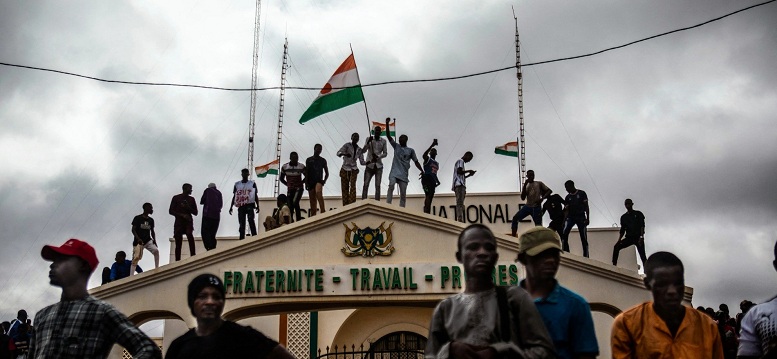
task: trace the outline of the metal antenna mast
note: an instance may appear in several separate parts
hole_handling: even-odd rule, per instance
[[[516,58],[518,98],[519,120],[519,135],[518,139],[519,145],[519,189],[522,190],[526,174],[525,151],[525,136],[524,119],[523,96],[523,84],[521,63],[520,56],[520,42],[519,38],[517,17],[513,8],[513,13],[515,21],[515,36]]]
[[[285,38],[283,58],[281,78],[279,111],[278,120],[276,144],[276,159],[280,166],[280,158],[281,160],[283,118],[285,95],[286,76],[288,65],[288,40]],[[277,198],[279,193],[280,177],[278,174],[274,182],[274,193],[273,198]]]
[[[248,158],[247,168],[249,169],[249,179],[253,176],[254,137],[255,129],[255,114],[256,110],[257,84],[259,57],[260,29],[261,0],[257,0],[256,3],[255,24],[253,54],[252,74],[251,85],[251,97],[250,108]]]

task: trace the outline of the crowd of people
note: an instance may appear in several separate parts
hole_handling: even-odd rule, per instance
[[[700,306],[695,309],[709,316],[717,325],[722,342],[724,353],[726,358],[735,358],[739,346],[740,336],[740,332],[742,328],[742,321],[750,309],[756,304],[748,300],[744,300],[739,304],[740,312],[732,317],[727,304],[720,304],[717,311],[711,307],[706,307]]]
[[[357,180],[361,165],[364,169],[361,199],[366,200],[374,178],[374,200],[381,201],[381,182],[383,174],[383,160],[387,155],[389,146],[393,149],[394,155],[388,176],[389,181],[386,202],[392,204],[395,188],[399,190],[399,207],[406,207],[406,191],[410,178],[411,162],[420,172],[419,177],[425,195],[423,211],[430,214],[436,189],[440,184],[438,173],[441,164],[436,160],[438,140],[434,139],[422,155],[423,164],[419,163],[415,150],[408,146],[408,136],[403,134],[396,141],[389,130],[391,119],[386,117],[385,127],[378,125],[361,146],[359,133],[352,133],[350,142],[345,143],[335,154],[343,159],[339,174],[343,205],[355,203],[357,195]],[[560,235],[563,250],[569,252],[569,235],[574,227],[578,228],[584,256],[589,257],[587,228],[590,223],[590,213],[586,191],[576,188],[574,181],[569,180],[564,183],[567,194],[563,197],[535,178],[534,170],[529,170],[521,191],[521,198],[525,202],[511,219],[511,235],[516,235],[519,222],[530,216],[535,226],[542,226],[545,213],[549,213],[551,221],[548,227]],[[288,162],[280,166],[279,180],[288,190],[276,198],[277,205],[263,222],[264,230],[272,230],[303,219],[300,202],[304,192],[308,191],[310,207],[306,214],[310,217],[326,212],[323,189],[329,178],[328,161],[321,156],[323,148],[319,143],[313,147],[313,154],[302,163],[297,152],[290,153]],[[173,233],[175,261],[180,260],[184,235],[187,239],[190,257],[196,254],[194,238],[194,217],[199,214],[197,203],[192,195],[192,184],[184,183],[180,194],[173,196],[170,202],[168,213],[174,217]],[[245,239],[247,227],[253,237],[257,234],[255,215],[260,212],[257,185],[251,178],[248,168],[241,170],[242,179],[233,185],[229,214],[237,207],[240,240]],[[134,217],[132,223],[133,245],[130,274],[136,273],[135,269],[145,250],[151,252],[155,260],[155,267],[159,267],[159,254],[154,227],[152,203],[145,203],[141,214]],[[626,199],[627,212],[621,218],[621,234],[613,249],[612,263],[616,266],[620,250],[635,244],[644,266],[646,259],[644,241],[644,214],[632,209],[633,201]],[[201,232],[205,250],[215,249],[217,245],[216,235],[224,199],[214,183],[209,183],[198,202],[203,206]],[[466,223],[465,203],[467,179],[478,172],[465,167],[474,157],[473,152],[467,151],[454,163],[451,190],[455,195],[455,220]],[[105,278],[116,277],[111,268],[104,269]]]
[[[499,257],[494,236],[488,227],[476,223],[466,228],[459,236],[456,258],[463,265],[466,281],[465,291],[448,298],[438,304],[432,318],[425,354],[425,358],[494,358],[499,357],[532,358],[594,358],[600,354],[589,306],[584,298],[561,285],[555,278],[560,262],[560,253],[563,249],[561,238],[554,230],[538,226],[520,235],[517,261],[524,265],[526,277],[519,285],[507,288],[495,286],[491,272]],[[734,318],[729,317],[728,308],[723,304],[716,313],[711,308],[694,310],[683,305],[685,285],[684,281],[685,267],[677,255],[662,251],[651,254],[645,262],[644,285],[654,299],[621,312],[613,322],[610,339],[610,349],[612,358],[777,358],[777,298],[758,305],[744,300],[740,306],[741,312]],[[773,265],[777,271],[777,244],[775,244]]]
[[[520,235],[517,261],[525,267],[525,278],[516,286],[496,286],[492,274],[499,257],[495,235],[486,225],[472,224],[460,232],[455,259],[462,264],[466,284],[464,291],[441,301],[433,312],[425,353],[425,358],[595,358],[600,352],[590,308],[585,298],[565,287],[556,278],[564,245],[557,232],[539,225]],[[678,257],[668,252],[655,252],[645,262],[644,284],[654,299],[624,311],[616,317],[612,326],[610,345],[612,358],[777,358],[777,298],[758,305],[744,300],[740,306],[741,313],[731,319],[727,306],[721,305],[716,313],[712,308],[688,308],[683,305],[685,267]],[[0,341],[0,358],[106,358],[114,344],[122,345],[134,358],[161,358],[160,348],[125,316],[110,304],[92,297],[87,290],[88,281],[98,264],[96,252],[90,244],[71,238],[60,246],[46,245],[41,250],[41,257],[50,263],[49,284],[61,288],[61,300],[37,312],[34,321],[30,321],[26,311],[20,310],[13,321],[3,323]],[[293,355],[275,340],[252,328],[240,325],[222,318],[225,301],[225,285],[218,276],[206,273],[196,276],[190,283],[186,294],[189,308],[196,321],[195,327],[173,341],[167,348],[166,358],[214,358],[219,357],[293,359]],[[777,244],[775,244],[773,265],[777,271]],[[124,258],[124,266],[133,265]]]
[[[495,236],[488,227],[477,223],[464,228],[458,237],[456,259],[464,267],[465,290],[440,302],[432,314],[425,358],[593,358],[600,355],[591,311],[585,298],[563,286],[556,278],[562,251],[569,251],[569,233],[577,225],[585,257],[589,256],[586,229],[590,221],[587,195],[570,180],[565,183],[567,195],[562,198],[529,171],[520,196],[526,202],[512,218],[511,228],[520,245],[516,261],[524,266],[526,277],[516,286],[496,287],[491,273],[499,257]],[[633,207],[632,199],[625,199],[619,237],[613,249],[612,264],[617,265],[619,250],[636,245],[645,272],[644,284],[654,299],[620,313],[613,322],[610,345],[613,358],[777,358],[777,299],[758,305],[746,300],[740,304],[741,312],[732,318],[725,303],[717,308],[686,308],[683,304],[685,267],[678,257],[668,252],[644,253],[645,215]],[[22,309],[14,320],[2,323],[0,358],[105,358],[116,342],[137,358],[162,358],[160,349],[116,308],[89,295],[86,284],[99,263],[93,246],[72,238],[60,246],[45,245],[40,252],[43,259],[50,262],[49,283],[62,289],[61,300],[36,313],[34,323]],[[256,330],[222,319],[226,289],[218,275],[202,274],[190,281],[186,299],[197,326],[172,342],[167,349],[166,358],[252,357],[294,359],[282,345]],[[400,206],[404,207],[411,161],[418,169],[425,194],[424,211],[429,213],[438,182],[437,139],[424,152],[422,166],[404,134],[396,142],[388,130],[384,140],[378,125],[362,147],[357,132],[336,153],[343,159],[340,174],[343,205],[356,202],[356,181],[361,165],[365,169],[362,199],[367,199],[370,182],[375,179],[375,200],[379,200],[383,163],[389,144],[394,150],[386,201],[391,204],[395,187],[399,187]],[[287,193],[277,196],[277,208],[263,221],[266,231],[302,220],[299,202],[306,189],[310,198],[309,216],[325,212],[323,187],[330,176],[326,160],[320,156],[323,148],[317,144],[312,155],[301,164],[297,152],[290,153],[290,161],[281,167],[279,180],[287,187]],[[133,248],[131,261],[124,250],[117,252],[112,266],[103,268],[103,284],[144,271],[138,264],[147,249],[159,267],[159,255],[151,203],[143,203],[142,212],[132,219]],[[187,238],[191,257],[195,255],[192,218],[200,213],[188,182],[171,200],[168,213],[174,217],[175,260],[180,260],[184,234]],[[260,212],[256,183],[249,179],[249,169],[241,170],[242,179],[234,184],[229,213],[237,206],[240,238],[245,239],[247,224],[252,235],[256,235],[255,214]],[[221,193],[212,182],[201,195],[203,240],[206,250],[214,249],[223,201]],[[466,180],[477,172],[464,168],[474,155],[468,151],[454,165],[452,189],[456,198],[456,220],[465,222]],[[536,227],[517,236],[518,222],[530,216]],[[548,228],[542,226],[542,218],[548,212],[551,220]],[[777,244],[773,266],[777,269]]]

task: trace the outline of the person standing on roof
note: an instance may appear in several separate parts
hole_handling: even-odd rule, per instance
[[[358,146],[359,134],[354,132],[351,137],[351,142],[344,144],[337,153],[337,157],[342,157],[343,162],[340,173],[342,196],[342,202],[344,206],[356,202],[356,182],[359,171],[358,164],[365,164],[363,157],[362,148]]]
[[[380,187],[383,170],[383,166],[382,159],[387,156],[387,144],[385,139],[381,137],[382,129],[380,126],[375,126],[373,130],[373,135],[368,138],[364,146],[364,153],[366,153],[366,161],[362,194],[362,200],[367,199],[367,195],[371,179],[375,176],[375,200],[380,201],[381,195],[381,191]],[[387,127],[386,132],[390,130]]]
[[[587,227],[590,222],[590,212],[588,202],[588,198],[586,192],[576,188],[572,180],[565,181],[565,188],[568,193],[565,199],[565,206],[564,211],[566,216],[564,229],[561,236],[562,246],[564,251],[568,252],[570,251],[568,239],[573,226],[577,226],[581,239],[584,257],[589,257],[587,234]]]
[[[239,236],[239,240],[244,240],[246,232],[246,220],[248,222],[252,236],[256,236],[257,233],[255,217],[255,213],[259,213],[259,202],[256,185],[254,181],[248,179],[250,172],[245,168],[241,170],[242,180],[235,183],[233,190],[233,196],[228,214],[233,215],[233,206],[238,206]]]
[[[289,208],[296,216],[296,219],[291,219],[298,221],[302,219],[300,205],[300,201],[304,191],[303,173],[305,169],[305,165],[299,162],[299,158],[297,152],[290,152],[290,161],[282,166],[279,181],[287,186],[287,197]]]
[[[193,216],[198,215],[198,210],[197,205],[194,199],[191,195],[193,189],[191,184],[186,183],[182,185],[182,193],[172,197],[169,209],[169,214],[175,216],[174,227],[175,251],[175,260],[179,261],[181,257],[182,236],[185,234],[187,238],[191,257],[195,255],[195,246],[193,234]]]
[[[309,191],[310,205],[309,217],[316,215],[319,208],[321,213],[326,212],[323,194],[323,187],[328,179],[329,175],[327,160],[321,157],[322,147],[321,143],[314,146],[314,155],[306,159],[304,174],[307,190]]]
[[[405,207],[406,201],[406,191],[409,181],[408,177],[409,175],[410,161],[412,160],[419,171],[423,172],[422,166],[417,159],[414,149],[407,146],[408,137],[404,134],[399,137],[399,145],[395,141],[387,129],[387,135],[388,141],[394,150],[394,157],[389,177],[389,186],[387,196],[387,203],[391,204],[393,199],[393,192],[396,184],[399,186],[400,194],[400,207]],[[388,130],[390,124],[390,118],[386,118],[385,126]]]
[[[222,194],[216,187],[216,183],[209,183],[207,188],[204,191],[201,198],[200,203],[203,207],[203,217],[201,229],[201,233],[204,246],[206,250],[211,250],[217,247],[216,237],[220,222],[220,215],[223,205],[223,199]]]
[[[471,162],[473,155],[471,152],[467,151],[463,156],[463,157],[456,161],[454,168],[452,189],[455,194],[456,202],[456,214],[455,212],[456,221],[466,223],[466,216],[464,202],[466,194],[466,178],[473,176],[476,171],[474,170],[465,170],[465,163]]]
[[[525,205],[521,207],[517,213],[513,216],[511,226],[511,233],[514,238],[517,234],[518,222],[531,215],[533,221],[535,226],[542,226],[541,204],[543,200],[548,198],[552,194],[552,190],[547,187],[543,182],[534,180],[535,174],[533,170],[528,170],[526,173],[527,178],[523,186],[521,193],[521,199],[526,201]]]
[[[434,147],[438,145],[437,139],[434,139],[429,148],[423,153],[422,157],[424,161],[423,166],[423,172],[421,177],[421,181],[425,196],[424,207],[423,209],[424,213],[431,213],[431,205],[435,192],[436,187],[440,185],[440,184],[437,174],[439,167],[439,163],[436,161],[437,151]]]

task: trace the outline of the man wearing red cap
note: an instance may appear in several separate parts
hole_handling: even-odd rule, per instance
[[[134,358],[161,358],[161,352],[154,342],[150,339],[114,307],[89,295],[87,288],[89,277],[97,266],[98,262],[94,248],[87,243],[76,239],[70,239],[59,247],[47,245],[42,248],[41,255],[44,259],[51,262],[49,276],[51,284],[62,288],[61,301],[40,310],[35,317],[36,327],[29,352],[29,358],[106,358],[114,344],[119,344],[130,352]]]

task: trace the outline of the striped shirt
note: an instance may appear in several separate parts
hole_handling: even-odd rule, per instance
[[[82,299],[71,301],[62,301],[47,307],[38,312],[35,317],[35,328],[28,358],[76,358],[80,359],[99,358],[106,358],[115,342],[129,351],[133,358],[161,358],[161,351],[147,336],[114,307],[91,296]]]
[[[299,189],[303,188],[302,174],[305,168],[305,165],[299,162],[295,165],[292,166],[290,162],[282,165],[282,172],[285,176],[285,179],[287,183],[287,188],[291,190],[294,189]]]

